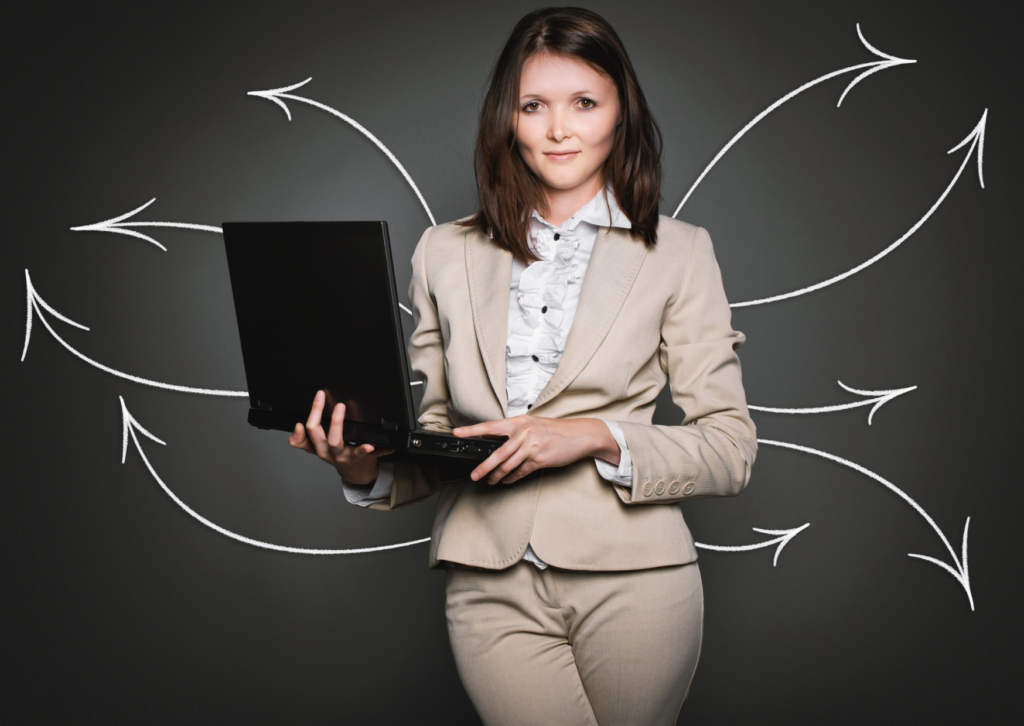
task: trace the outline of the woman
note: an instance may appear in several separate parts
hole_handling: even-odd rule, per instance
[[[341,442],[344,405],[334,407],[328,437],[319,424],[325,394],[317,393],[306,428],[298,424],[289,441],[336,466],[350,501],[379,510],[393,510],[439,492],[429,566],[447,568],[446,613],[457,668],[469,695],[485,724],[674,724],[699,659],[704,602],[694,546],[677,501],[739,493],[746,486],[756,451],[756,431],[748,415],[736,350],[746,338],[730,326],[730,313],[709,236],[704,229],[658,215],[661,139],[620,38],[602,18],[584,9],[537,10],[519,21],[498,60],[481,115],[475,162],[482,208],[472,218],[427,229],[415,250],[409,294],[416,326],[409,347],[411,367],[424,385],[419,424],[459,436],[504,435],[508,441],[477,466],[441,459],[378,461],[391,452]],[[655,399],[667,380],[685,418],[680,426],[651,425]]]

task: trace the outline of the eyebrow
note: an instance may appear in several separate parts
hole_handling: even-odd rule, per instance
[[[595,95],[594,91],[584,89],[575,92],[570,96],[582,96]],[[543,98],[543,94],[525,94],[519,97],[522,99],[520,100],[530,98]]]

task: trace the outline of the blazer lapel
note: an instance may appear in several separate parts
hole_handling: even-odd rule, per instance
[[[631,237],[627,229],[601,228],[584,279],[577,311],[571,327],[564,351],[555,373],[534,403],[534,409],[553,398],[574,380],[593,356],[603,341],[623,304],[634,282],[647,253],[647,244]],[[504,279],[510,282],[510,273]]]
[[[465,237],[465,256],[474,325],[481,356],[490,382],[501,408],[503,418],[507,415],[507,400],[505,364],[509,294],[511,280],[512,254],[499,247],[478,229],[467,230]]]

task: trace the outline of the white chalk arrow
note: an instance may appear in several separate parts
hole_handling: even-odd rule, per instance
[[[308,98],[294,95],[289,93],[311,82],[311,77],[303,81],[290,86],[262,91],[251,91],[246,95],[260,97],[271,101],[284,110],[289,121],[291,117],[290,108],[280,99],[288,99],[310,105],[325,111],[333,115],[349,124],[376,145],[398,169],[417,196],[433,225],[437,224],[423,196],[415,183],[404,167],[393,154],[378,138],[362,125],[347,115],[331,107]]]
[[[146,227],[167,227],[209,232],[221,234],[222,228],[215,226],[186,223],[164,222],[146,222],[138,221],[132,222],[124,221],[131,218],[154,203],[157,199],[153,198],[145,204],[125,214],[97,223],[69,228],[73,231],[94,231],[115,233],[135,237],[152,243],[163,251],[167,251],[166,247],[151,237],[129,228]]]
[[[861,31],[859,22],[856,26],[858,36],[865,47],[881,59],[851,66],[829,73],[804,84],[776,101],[744,126],[716,155],[689,189],[671,217],[675,218],[693,192],[719,160],[754,126],[769,114],[794,97],[811,88],[834,77],[858,70],[866,69],[849,84],[840,96],[837,106],[838,108],[849,91],[862,80],[873,74],[883,70],[905,64],[914,64],[916,60],[898,58],[878,50],[867,41]]]
[[[748,405],[748,409],[765,412],[788,414],[813,414],[839,411],[874,404],[869,413],[867,424],[871,425],[874,413],[885,403],[892,400],[901,395],[915,390],[918,386],[897,389],[873,391],[854,389],[845,385],[840,381],[836,381],[840,386],[849,392],[864,396],[875,396],[875,398],[837,405],[806,408],[776,408],[752,405]]]
[[[968,136],[946,153],[953,153],[970,142],[970,146],[959,168],[951,181],[936,201],[920,219],[898,239],[873,257],[847,271],[816,284],[787,293],[761,299],[731,304],[730,307],[743,307],[769,303],[806,294],[831,285],[843,280],[875,263],[891,252],[909,238],[927,221],[943,202],[963,172],[977,147],[977,167],[980,186],[984,189],[983,172],[983,161],[984,139],[988,109],[984,110],[980,120]]]
[[[25,360],[29,346],[33,325],[33,320],[36,315],[53,337],[65,348],[81,360],[101,370],[116,376],[136,383],[174,391],[217,396],[240,397],[248,396],[247,391],[237,391],[197,388],[164,383],[143,378],[119,371],[102,364],[82,354],[60,337],[43,314],[44,310],[66,323],[88,332],[89,328],[74,321],[58,312],[43,300],[34,287],[27,268],[25,274],[27,301],[26,333],[21,361]]]
[[[790,449],[815,455],[844,465],[875,480],[900,497],[925,519],[939,537],[952,557],[954,567],[933,557],[918,554],[908,553],[910,557],[927,561],[938,566],[948,572],[960,583],[967,595],[972,612],[975,608],[969,579],[968,560],[968,532],[970,516],[966,521],[963,533],[961,555],[960,559],[941,529],[920,505],[898,487],[877,474],[855,463],[834,455],[808,447],[784,442],[762,439],[758,439],[758,443]]]
[[[799,527],[785,530],[772,530],[756,528],[751,528],[756,532],[763,534],[779,535],[773,539],[758,543],[748,545],[726,546],[711,545],[695,542],[695,547],[709,550],[725,552],[732,552],[749,551],[769,547],[777,543],[778,545],[773,560],[773,566],[777,565],[778,558],[786,544],[798,534],[808,527],[809,522]]]
[[[331,555],[356,554],[394,549],[418,544],[430,541],[429,537],[397,544],[376,547],[341,549],[317,549],[282,546],[253,539],[230,531],[208,520],[192,509],[170,490],[159,476],[146,456],[138,438],[137,432],[162,445],[167,445],[143,427],[129,412],[123,398],[119,396],[123,420],[122,453],[122,464],[125,463],[129,436],[135,444],[137,450],[145,465],[157,483],[172,500],[187,513],[204,525],[223,535],[242,543],[274,551],[310,555]]]
[[[430,537],[389,545],[375,547],[342,549],[315,549],[291,547],[273,544],[249,538],[226,529],[210,521],[193,510],[171,491],[159,476],[144,452],[136,433],[141,433],[153,441],[162,445],[166,443],[144,428],[132,415],[128,410],[123,397],[119,396],[122,413],[123,426],[122,435],[122,465],[126,460],[129,435],[135,444],[139,454],[153,478],[169,497],[188,514],[209,528],[237,541],[265,549],[298,554],[323,555],[357,554],[387,550],[419,544],[430,541]],[[800,527],[788,530],[770,530],[754,528],[755,532],[774,535],[779,535],[775,539],[751,545],[733,546],[720,546],[695,543],[697,547],[711,550],[733,552],[754,550],[771,546],[778,543],[773,564],[777,564],[778,557],[785,545],[794,537],[809,526],[809,522]]]

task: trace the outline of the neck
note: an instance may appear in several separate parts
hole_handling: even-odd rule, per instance
[[[595,173],[592,177],[570,189],[557,189],[544,185],[544,192],[547,212],[544,216],[547,221],[556,226],[560,226],[577,212],[599,192],[604,186],[603,174]]]

